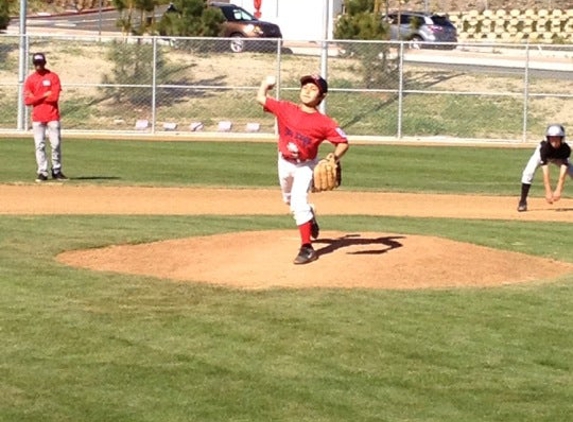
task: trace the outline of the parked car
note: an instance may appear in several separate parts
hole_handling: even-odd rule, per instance
[[[389,24],[390,34],[390,40],[404,40],[409,41],[409,47],[414,49],[427,48],[435,48],[452,49],[456,48],[457,38],[457,30],[455,26],[447,17],[443,15],[421,12],[402,11],[384,15],[383,20]]]
[[[279,42],[282,46],[282,34],[279,26],[273,23],[259,20],[247,11],[241,7],[231,3],[215,2],[209,2],[210,7],[218,8],[222,13],[225,20],[222,25],[220,36],[226,38],[230,38],[228,45],[231,51],[238,53],[248,50],[255,51],[276,50]],[[164,13],[179,13],[172,2]]]
[[[226,20],[223,25],[222,37],[233,38],[230,42],[230,49],[234,52],[239,53],[245,50],[247,46],[252,50],[256,50],[273,48],[277,49],[277,41],[274,40],[265,42],[261,41],[251,41],[245,42],[245,39],[267,38],[274,39],[282,39],[282,34],[279,26],[273,23],[259,20],[244,9],[236,5],[227,3],[211,2],[210,6],[219,8],[223,14]]]

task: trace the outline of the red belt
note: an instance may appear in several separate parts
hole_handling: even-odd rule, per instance
[[[296,158],[286,157],[285,155],[281,154],[281,158],[284,159],[284,160],[294,164],[300,164],[311,161],[313,160],[303,160]]]

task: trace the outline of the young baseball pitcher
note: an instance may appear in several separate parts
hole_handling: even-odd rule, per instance
[[[565,180],[567,174],[573,178],[573,166],[569,161],[571,153],[571,149],[565,141],[565,130],[563,126],[559,124],[552,124],[547,127],[544,140],[539,143],[535,149],[523,171],[522,176],[521,195],[517,210],[521,212],[527,211],[527,199],[529,192],[535,173],[540,166],[542,168],[546,202],[552,204],[561,198]],[[553,164],[559,167],[559,172],[555,190],[552,189],[549,170],[549,164]]]
[[[275,76],[269,76],[262,81],[255,99],[263,106],[265,111],[274,114],[277,120],[278,132],[278,175],[283,201],[289,205],[300,234],[301,244],[298,254],[294,260],[294,264],[305,264],[317,260],[318,256],[312,245],[312,238],[316,239],[319,234],[319,228],[312,208],[308,200],[308,194],[313,184],[313,170],[318,161],[317,156],[320,144],[326,140],[334,145],[334,157],[337,162],[349,149],[347,136],[334,120],[322,113],[317,108],[327,95],[328,89],[327,80],[316,74],[303,76],[300,80],[301,86],[299,96],[300,104],[277,100],[267,94],[276,85]]]

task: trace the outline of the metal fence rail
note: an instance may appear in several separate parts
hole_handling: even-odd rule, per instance
[[[198,133],[273,134],[276,128],[272,116],[263,112],[254,99],[260,81],[269,73],[278,76],[276,97],[297,101],[300,75],[311,72],[325,72],[330,88],[325,107],[351,137],[376,140],[391,139],[459,139],[520,142],[537,139],[548,122],[573,123],[573,45],[555,45],[462,43],[442,49],[409,50],[404,43],[380,41],[284,42],[282,46],[271,40],[260,50],[260,43],[241,54],[230,53],[226,39],[101,36],[27,36],[0,35],[0,132],[10,134],[30,131],[29,112],[23,104],[21,94],[23,80],[32,69],[19,70],[20,57],[38,51],[46,52],[48,67],[58,73],[62,81],[61,107],[64,132],[102,133],[194,136]]]

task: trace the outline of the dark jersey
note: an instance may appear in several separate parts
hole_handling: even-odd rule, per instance
[[[568,161],[571,154],[571,150],[570,146],[566,142],[562,142],[559,148],[556,149],[546,140],[540,142],[540,159],[541,165],[547,165],[549,161],[556,160],[563,160]]]

